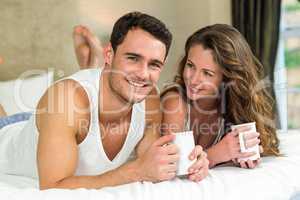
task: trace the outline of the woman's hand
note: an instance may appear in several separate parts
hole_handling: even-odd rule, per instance
[[[237,166],[241,167],[242,168],[248,169],[252,169],[256,167],[260,164],[262,159],[260,158],[256,159],[258,160],[252,160],[242,161],[238,162],[238,159],[232,159],[233,163]],[[259,149],[260,149],[260,153],[263,153],[263,148],[260,144]]]
[[[242,158],[246,158],[256,154],[254,153],[256,152],[248,152],[242,153],[240,149],[239,136],[239,132],[238,130],[234,130],[225,135],[225,137],[218,143],[213,147],[214,149],[214,153],[213,157],[211,157],[212,160],[216,160],[216,164],[229,161],[235,159]],[[249,144],[250,145],[252,144],[252,140]]]
[[[193,164],[188,170],[189,174],[188,176],[189,180],[193,181],[198,182],[204,179],[208,174],[209,166],[209,162],[207,158],[207,154],[205,153],[200,145],[196,145],[189,157],[190,160],[194,160],[196,157],[197,159]]]

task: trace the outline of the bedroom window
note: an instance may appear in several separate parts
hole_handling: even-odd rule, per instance
[[[279,45],[279,51],[282,51],[281,56],[283,56],[284,63],[286,74],[287,97],[287,125],[289,129],[300,129],[300,0],[282,0],[282,19],[281,36],[281,40],[282,45]]]

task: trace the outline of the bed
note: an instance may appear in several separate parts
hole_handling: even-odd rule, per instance
[[[211,170],[208,177],[203,181],[196,183],[183,179],[177,178],[171,181],[167,181],[154,184],[150,182],[137,182],[125,185],[114,187],[108,187],[98,190],[93,190],[81,189],[73,190],[53,189],[42,191],[38,190],[38,181],[32,178],[3,174],[0,173],[0,200],[11,200],[24,199],[36,200],[40,199],[67,200],[84,200],[89,199],[122,200],[127,199],[136,200],[147,199],[151,200],[162,199],[182,200],[186,199],[191,200],[195,199],[200,200],[248,200],[300,200],[300,131],[290,131],[287,133],[278,133],[281,142],[280,149],[284,156],[275,158],[271,157],[263,158],[261,165],[254,169],[245,169],[229,166],[219,166]],[[23,112],[29,110],[16,110],[16,103],[12,104],[13,100],[11,92],[18,83],[12,82],[0,83],[0,92],[7,95],[2,95],[0,99],[6,107],[9,114],[14,114],[17,112]],[[27,81],[27,89],[23,87],[23,92],[27,96],[37,96],[35,95],[29,95],[32,90],[33,85],[44,86],[39,88],[39,96],[41,96],[49,84],[49,78],[47,74],[47,79],[43,78],[37,79],[31,79]],[[14,124],[11,124],[0,130],[0,141],[14,133],[19,132],[26,123],[26,121],[22,121]],[[28,100],[30,106],[35,107],[37,98]],[[4,145],[0,146],[0,150],[6,147]]]
[[[30,178],[4,174],[0,174],[0,199],[6,200],[25,199],[34,199],[32,200],[43,199],[83,200],[90,199],[120,200],[129,199],[134,200],[147,199],[151,200],[160,199],[166,199],[179,200],[186,199],[191,200],[195,199],[206,200],[221,200],[219,199],[237,200],[241,199],[246,200],[280,200],[297,199],[297,194],[300,190],[300,132],[294,131],[289,131],[289,133],[279,133],[281,144],[281,150],[284,156],[280,157],[270,157],[264,158],[260,166],[255,169],[243,169],[230,166],[220,166],[210,170],[209,176],[204,180],[198,183],[191,182],[187,180],[177,178],[171,181],[167,181],[154,184],[150,182],[139,182],[113,187],[108,187],[97,190],[78,189],[74,190],[57,189],[53,189],[42,191],[38,190],[38,181]],[[11,130],[18,131],[22,127],[15,127],[11,124]]]

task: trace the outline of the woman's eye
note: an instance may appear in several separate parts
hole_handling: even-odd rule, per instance
[[[214,75],[206,71],[203,73],[207,76],[212,77]]]
[[[194,66],[190,63],[187,63],[186,66],[190,68]]]

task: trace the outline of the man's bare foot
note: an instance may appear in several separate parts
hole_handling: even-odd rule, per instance
[[[4,109],[0,103],[0,117],[2,117],[7,116],[7,115]]]
[[[74,46],[77,59],[78,63],[79,64],[81,69],[85,68],[98,67],[102,67],[103,65],[103,61],[102,48],[101,43],[97,37],[86,27],[79,25],[74,28],[73,34]]]

